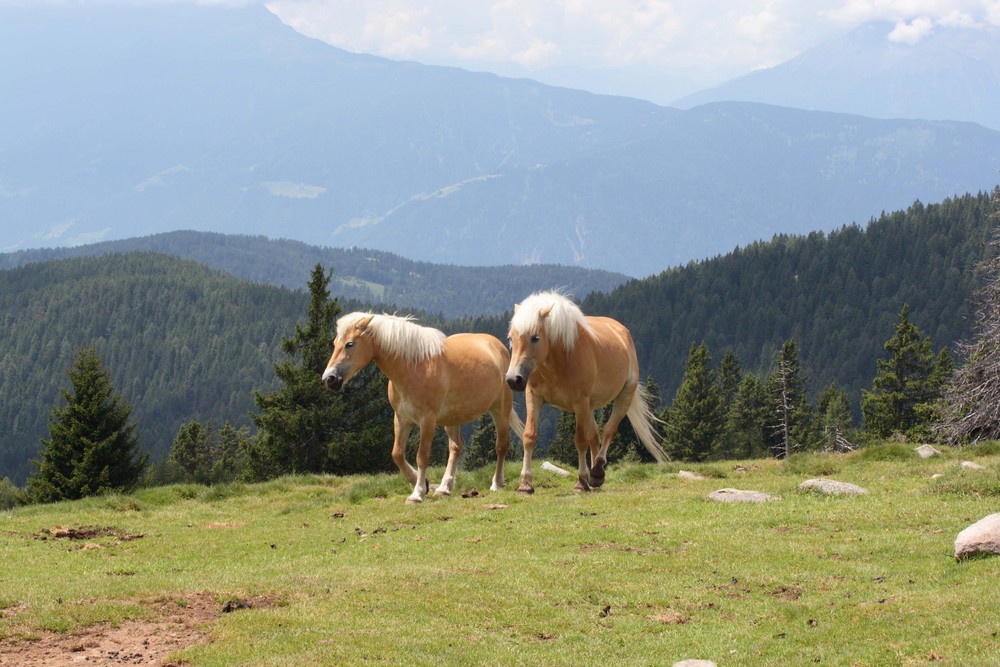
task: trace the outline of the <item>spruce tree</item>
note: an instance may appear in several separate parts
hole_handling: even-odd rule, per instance
[[[703,343],[699,345],[693,344],[690,349],[683,377],[667,415],[665,427],[666,445],[672,458],[690,461],[704,461],[717,449],[719,441],[723,434],[723,422],[722,405],[714,374],[710,368],[710,357],[707,346]]]
[[[1000,186],[992,191],[992,211],[990,215],[994,226],[994,234],[988,245],[988,256],[976,267],[982,282],[975,292],[972,303],[973,317],[973,339],[961,343],[960,350],[966,361],[954,374],[943,388],[942,414],[940,422],[936,428],[947,441],[957,444],[975,442],[986,439],[1000,439]]]
[[[771,430],[771,447],[776,456],[786,459],[793,451],[809,448],[814,442],[812,411],[807,399],[806,390],[807,381],[802,372],[799,364],[797,344],[793,338],[784,342],[776,360],[776,367],[770,378],[768,387],[770,396],[772,417]]]
[[[547,457],[551,460],[576,467],[578,463],[578,453],[574,442],[575,426],[575,416],[572,412],[559,411],[555,436],[546,453]]]
[[[726,421],[727,431],[733,437],[732,455],[738,458],[754,458],[767,457],[771,433],[772,412],[766,386],[756,375],[748,373],[743,376]]]
[[[849,451],[857,448],[848,438],[848,432],[852,423],[849,398],[845,391],[833,383],[822,391],[817,402],[817,416],[821,433],[820,434],[824,450],[829,451]]]
[[[109,372],[103,367],[93,345],[79,350],[69,374],[72,389],[61,391],[66,405],[53,407],[50,414],[50,438],[42,441],[40,461],[32,461],[38,470],[28,479],[28,495],[34,502],[50,502],[75,499],[108,492],[129,491],[137,485],[146,466],[147,456],[141,453],[135,424],[131,420],[131,408],[114,389]]]
[[[906,434],[909,430],[922,423],[918,406],[927,405],[936,398],[935,382],[940,383],[935,374],[935,364],[939,363],[931,349],[930,342],[908,318],[908,306],[904,304],[893,336],[883,345],[890,358],[877,360],[877,373],[871,391],[862,391],[861,409],[866,429],[874,436],[884,438],[896,433]]]
[[[339,394],[327,390],[320,378],[331,352],[330,342],[334,336],[335,320],[340,311],[335,298],[331,300],[328,286],[332,276],[318,263],[312,271],[308,286],[310,299],[305,325],[296,324],[293,336],[282,340],[281,348],[289,359],[275,363],[274,370],[283,387],[268,395],[255,390],[254,401],[260,412],[250,415],[259,432],[255,445],[249,452],[250,477],[257,479],[265,479],[287,473],[324,472],[328,469],[328,447],[333,440],[344,411],[343,403]]]

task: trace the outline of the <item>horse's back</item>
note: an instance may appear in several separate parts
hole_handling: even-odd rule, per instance
[[[509,361],[509,353],[505,345],[498,339],[492,335],[481,333],[457,333],[446,338],[444,354],[450,364],[466,369],[479,366],[483,364],[488,364],[499,370],[501,375],[505,374]]]

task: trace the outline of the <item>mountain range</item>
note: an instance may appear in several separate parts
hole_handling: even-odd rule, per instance
[[[990,189],[1000,178],[1000,132],[967,121],[882,119],[745,102],[715,102],[681,110],[627,98],[595,95],[517,79],[352,54],[298,34],[259,5],[239,8],[164,3],[140,7],[126,5],[9,7],[0,9],[0,85],[4,122],[0,128],[0,250],[72,245],[164,233],[182,229],[291,239],[326,247],[379,249],[419,261],[463,265],[560,264],[594,268],[640,277],[783,233],[830,230],[914,203]],[[930,78],[907,83],[934,97],[941,92]]]

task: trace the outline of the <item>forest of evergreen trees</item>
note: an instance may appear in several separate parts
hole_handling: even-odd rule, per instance
[[[767,394],[792,343],[800,396],[815,415],[846,403],[835,422],[848,429],[862,426],[862,390],[870,391],[903,312],[934,355],[968,336],[967,302],[978,280],[973,267],[982,260],[992,233],[989,192],[881,215],[863,228],[853,224],[828,235],[780,236],[713,259],[669,270],[647,280],[634,280],[613,291],[584,296],[583,312],[615,316],[631,329],[639,350],[641,368],[661,398],[660,412],[671,429],[682,417],[675,405],[690,370],[700,363],[718,383],[727,365],[739,369],[740,382],[759,383],[745,391]],[[48,433],[49,419],[77,350],[92,345],[132,412],[143,451],[155,462],[165,460],[177,435],[193,421],[211,425],[217,435],[225,424],[237,431],[251,427],[255,392],[266,394],[279,386],[274,366],[282,357],[282,343],[306,317],[310,296],[304,291],[250,283],[190,261],[153,253],[129,253],[34,263],[0,272],[0,475],[23,484]],[[486,331],[505,339],[508,315],[445,321],[439,316],[421,320],[449,332],[464,330]],[[695,456],[775,454],[773,443],[739,443]],[[341,297],[337,304],[344,313],[362,306]],[[547,428],[555,435],[558,416],[550,414]]]

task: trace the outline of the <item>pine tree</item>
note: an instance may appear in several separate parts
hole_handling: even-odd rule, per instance
[[[38,470],[28,480],[27,491],[34,502],[50,502],[72,499],[109,492],[128,491],[137,485],[146,466],[147,456],[141,454],[135,424],[131,422],[131,407],[115,392],[109,372],[102,365],[94,346],[79,349],[69,375],[72,388],[61,390],[66,406],[52,408],[50,415],[50,438],[42,441],[41,460],[33,462]]]
[[[273,364],[275,373],[284,386],[271,394],[254,393],[254,401],[260,412],[250,415],[259,432],[255,446],[250,449],[250,475],[256,479],[264,479],[292,472],[325,472],[328,468],[328,451],[344,412],[341,396],[326,389],[320,378],[330,354],[330,342],[333,337],[336,317],[340,311],[335,298],[331,300],[328,286],[332,276],[318,263],[313,269],[309,283],[310,302],[305,326],[296,323],[294,335],[282,340],[282,350],[290,359]]]
[[[732,455],[738,458],[750,458],[767,457],[771,433],[772,412],[766,387],[757,376],[749,373],[743,376],[727,418],[727,432],[732,434],[733,442]]]
[[[723,433],[723,417],[718,385],[710,368],[710,357],[707,345],[691,345],[683,377],[665,421],[665,439],[671,458],[690,461],[705,461],[716,448]]]
[[[852,421],[849,398],[845,391],[833,383],[822,391],[817,402],[817,412],[823,447],[825,451],[849,451],[857,448],[847,437]]]
[[[768,387],[771,401],[772,424],[771,449],[780,458],[787,458],[793,451],[809,448],[814,442],[812,411],[806,396],[806,379],[802,374],[798,358],[797,344],[793,338],[785,341],[777,357],[775,370],[770,378]]]
[[[994,234],[988,245],[988,257],[976,266],[982,282],[975,292],[973,302],[973,338],[959,347],[966,360],[965,364],[956,370],[943,389],[942,414],[936,429],[946,440],[955,444],[991,439],[1000,439],[1000,187],[993,189],[991,218],[994,225]]]
[[[555,436],[546,453],[547,457],[556,462],[574,466],[578,466],[578,453],[574,442],[575,426],[575,415],[570,412],[559,411]]]
[[[890,358],[877,360],[877,373],[871,391],[862,391],[861,409],[866,429],[874,436],[884,438],[896,433],[905,433],[922,423],[918,415],[918,406],[929,404],[937,397],[933,382],[936,359],[931,349],[929,338],[924,338],[918,328],[908,320],[908,306],[904,305],[893,335],[883,346]]]
[[[741,383],[743,379],[743,371],[735,353],[730,347],[726,352],[716,371],[715,375],[719,393],[721,412],[723,416],[723,432],[712,458],[723,459],[733,458],[739,446],[740,436],[732,429],[732,420],[730,416],[734,409]]]

